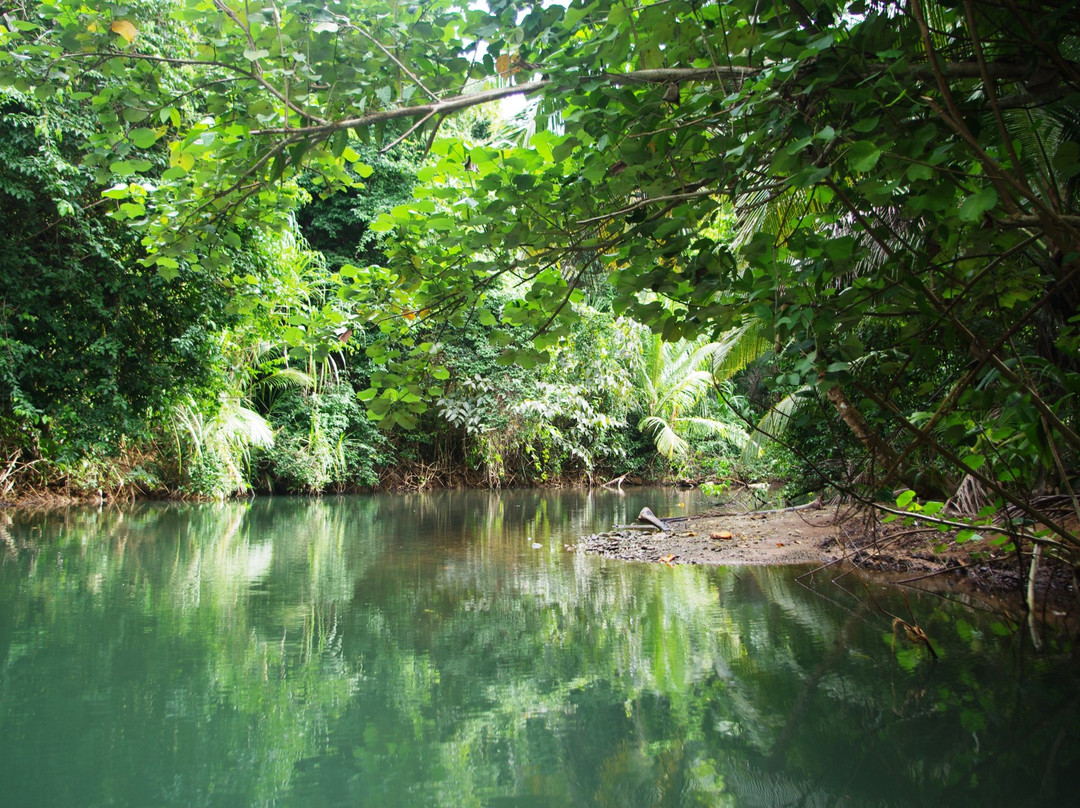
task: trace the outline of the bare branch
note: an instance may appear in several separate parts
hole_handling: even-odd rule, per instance
[[[366,127],[381,122],[400,119],[428,117],[432,115],[446,116],[460,110],[496,101],[516,95],[528,95],[539,91],[551,85],[551,81],[545,79],[505,88],[501,88],[474,94],[461,95],[435,103],[401,107],[373,112],[356,118],[327,122],[299,129],[280,127],[252,130],[251,135],[269,135],[301,133],[309,137],[324,137],[342,129]]]
[[[349,27],[353,28],[370,41],[389,58],[422,90],[433,100],[436,102],[440,101],[439,97],[424,85],[422,81],[411,71],[375,37],[364,29],[350,22]]]
[[[701,188],[690,192],[642,199],[622,209],[588,219],[578,221],[577,225],[582,226],[612,219],[626,214],[635,210],[655,204],[676,202],[705,197],[720,193],[721,189],[711,188]]]
[[[413,132],[420,128],[429,120],[437,114],[433,112],[422,118],[410,127],[401,135],[388,145],[383,147],[379,151],[380,154],[384,154],[389,151],[409,137]]]

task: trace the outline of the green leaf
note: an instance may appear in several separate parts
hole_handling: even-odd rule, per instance
[[[145,206],[141,204],[129,202],[125,202],[120,205],[119,214],[119,218],[136,219],[146,214]]]
[[[126,199],[131,195],[130,186],[125,183],[119,183],[102,192],[102,197],[112,199]]]
[[[872,116],[872,117],[861,119],[853,123],[851,127],[852,130],[863,134],[873,132],[877,127],[880,120],[880,116]]]
[[[265,49],[246,49],[243,53],[244,58],[253,62],[267,57],[270,55],[270,51]]]
[[[416,415],[411,412],[399,410],[392,415],[395,422],[404,429],[409,430],[415,429],[418,423]]]
[[[1063,179],[1070,179],[1080,173],[1080,144],[1073,141],[1065,141],[1060,143],[1052,161],[1053,166]]]
[[[156,130],[147,128],[140,128],[129,131],[128,136],[135,146],[141,149],[146,149],[154,145],[159,136]]]
[[[852,170],[859,172],[867,172],[874,168],[878,161],[882,152],[873,142],[864,140],[853,143],[847,153],[848,164]]]
[[[908,168],[906,174],[911,181],[927,180],[933,177],[933,168],[928,165],[920,163],[912,163]]]
[[[914,490],[904,490],[897,498],[896,503],[897,507],[905,510],[913,500],[916,494]]]
[[[126,176],[147,171],[152,167],[151,162],[144,160],[123,160],[110,163],[109,170],[119,176]]]
[[[376,220],[368,224],[368,229],[373,232],[380,233],[393,231],[397,226],[397,222],[394,217],[385,212],[380,214]]]
[[[985,456],[980,454],[971,454],[962,459],[965,466],[972,470],[977,470],[983,466],[985,462]]]
[[[961,203],[958,214],[961,220],[967,222],[975,222],[980,221],[985,213],[997,204],[998,198],[996,190],[991,187],[986,187],[968,197]]]
[[[1012,632],[1002,621],[995,621],[989,625],[992,633],[999,637],[1007,637],[1011,636]]]

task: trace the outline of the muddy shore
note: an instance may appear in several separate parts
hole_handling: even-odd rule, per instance
[[[701,515],[670,523],[671,531],[622,529],[583,537],[581,547],[585,552],[631,561],[662,562],[677,564],[751,565],[827,563],[841,557],[836,516],[830,509],[773,513],[726,515]]]
[[[880,575],[885,579],[926,588],[941,585],[960,586],[969,591],[1008,599],[1016,606],[1026,585],[1025,574],[1014,554],[977,541],[957,546],[950,537],[928,528],[881,525],[863,513],[829,507],[817,509],[765,513],[705,514],[669,522],[670,531],[618,529],[581,538],[578,550],[619,560],[669,564],[724,565],[774,565],[793,564],[853,567]],[[1072,615],[1080,611],[1072,573],[1062,565],[1044,564],[1037,579],[1038,599]]]

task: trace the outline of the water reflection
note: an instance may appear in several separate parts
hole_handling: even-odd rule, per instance
[[[661,513],[678,513],[689,495],[558,492],[470,493],[288,500],[39,514],[0,512],[0,775],[4,805],[568,806],[1064,804],[1078,759],[1076,667],[1062,647],[1035,658],[1006,621],[929,597],[906,596],[943,657],[935,664],[897,632],[876,604],[902,612],[902,595],[880,588],[870,598],[825,597],[795,582],[792,570],[667,568],[604,561],[562,549],[575,536],[632,519],[644,503]]]

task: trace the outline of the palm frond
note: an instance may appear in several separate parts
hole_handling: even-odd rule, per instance
[[[276,390],[289,388],[314,389],[317,381],[313,375],[297,368],[287,367],[281,367],[273,371],[259,380],[258,384]]]
[[[793,423],[795,416],[815,398],[814,389],[807,385],[800,388],[787,396],[772,407],[758,423],[743,447],[742,462],[751,462],[760,458],[770,443],[783,436]]]
[[[273,430],[263,416],[233,400],[229,400],[223,404],[215,421],[215,427],[219,432],[221,440],[236,447],[249,447],[270,448],[274,442]]]
[[[677,418],[676,423],[687,435],[717,436],[729,441],[739,448],[743,448],[750,439],[746,431],[736,425],[705,417],[697,416]]]
[[[647,416],[639,422],[638,427],[641,432],[651,437],[656,447],[657,452],[670,461],[676,456],[682,456],[688,451],[689,443],[677,434],[671,424],[657,416]]]
[[[714,343],[710,358],[712,376],[718,381],[727,381],[773,347],[764,334],[763,323],[759,320],[750,320],[742,325],[723,334],[721,338]]]

